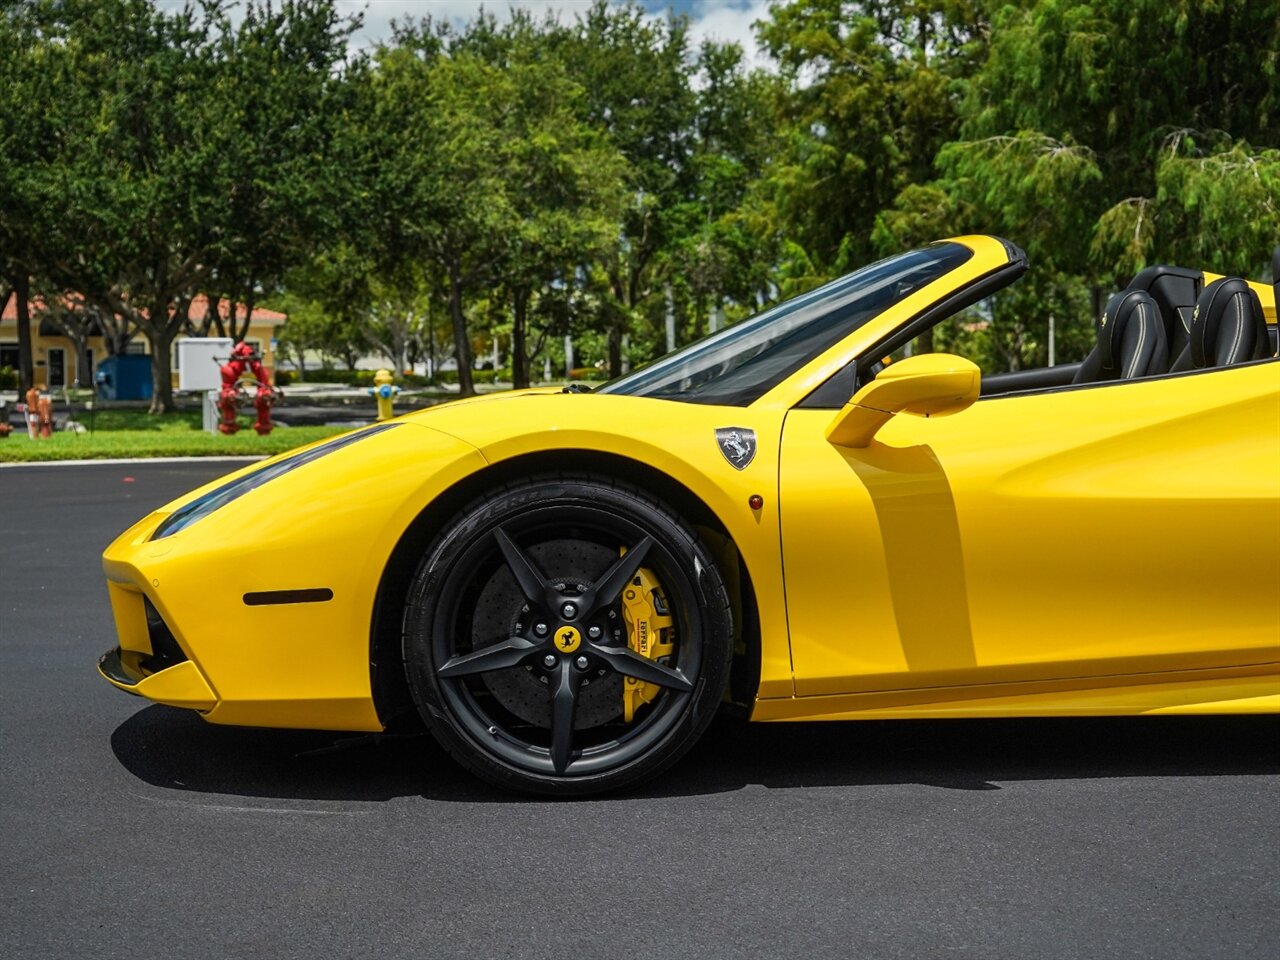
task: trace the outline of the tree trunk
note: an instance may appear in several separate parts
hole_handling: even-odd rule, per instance
[[[454,335],[459,389],[460,396],[473,396],[475,392],[472,374],[472,353],[462,306],[462,288],[459,264],[455,260],[449,264],[449,284],[450,290],[449,303]]]
[[[212,327],[218,337],[222,338],[226,336],[220,310],[222,299],[221,295],[207,294],[207,310],[201,331],[201,336],[209,336],[209,332]]]
[[[431,314],[428,312],[427,326],[428,368],[428,382],[433,385],[437,382],[436,355],[436,349],[434,331],[434,325]]]
[[[88,358],[88,341],[94,322],[94,315],[91,309],[84,305],[74,309],[69,309],[60,305],[52,309],[46,304],[41,319],[47,318],[71,343],[76,360],[76,374],[72,385],[78,388],[84,386],[93,387]]]
[[[14,279],[13,289],[18,331],[19,359],[19,393],[22,397],[34,385],[34,369],[30,323],[29,302],[30,288],[28,275],[21,273]]]
[[[527,353],[527,319],[529,295],[526,289],[517,289],[513,295],[512,356],[512,368],[513,386],[517,389],[530,387],[530,359]]]
[[[236,320],[238,304],[230,303],[230,310],[232,331],[232,337],[236,343],[242,342],[249,331],[252,312],[256,305],[255,283],[251,282],[247,289],[244,305],[245,309],[245,315],[242,327],[238,325]]]
[[[12,295],[12,289],[7,289],[0,283],[0,315],[2,315]],[[20,393],[20,400],[22,395],[21,393]]]
[[[108,357],[122,354],[137,331],[131,319],[115,312],[110,302],[92,301],[103,336],[105,350]]]
[[[178,297],[175,307],[175,322],[179,323],[178,329],[188,335],[194,335],[195,330],[190,319],[190,307],[193,297],[190,293]]]
[[[153,383],[153,392],[149,412],[153,414],[170,413],[174,408],[171,372],[172,368],[171,348],[179,327],[169,315],[170,300],[161,296],[152,306],[143,330],[147,337],[151,351],[151,364]]]
[[[622,330],[620,324],[614,323],[608,327],[608,359],[611,378],[621,376],[622,372]]]
[[[88,332],[85,328],[78,337],[73,338],[77,356],[77,373],[75,384],[78,388],[94,389],[94,383],[89,361]]]
[[[175,304],[175,311],[169,326],[175,339],[179,332],[189,332],[191,328],[191,322],[189,318],[189,314],[192,297],[189,295],[179,296]]]

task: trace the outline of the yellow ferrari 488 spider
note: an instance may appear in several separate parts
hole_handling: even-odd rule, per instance
[[[755,721],[1280,711],[1280,369],[1272,286],[1173,267],[1150,267],[1111,300],[1096,325],[1097,343],[1084,362],[988,376],[963,357],[919,350],[922,335],[1016,280],[1028,266],[1020,249],[995,237],[965,236],[890,257],[766,311],[595,390],[535,389],[442,404],[256,464],[183,497],[126,530],[103,556],[119,643],[98,666],[112,685],[157,702],[197,710],[211,723],[379,731],[407,718],[424,723],[458,761],[496,784],[540,793],[581,794],[626,786],[666,768],[693,744],[722,704],[736,704]]]

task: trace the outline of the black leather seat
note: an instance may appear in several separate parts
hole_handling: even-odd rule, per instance
[[[1270,338],[1259,298],[1243,279],[1231,277],[1220,279],[1208,285],[1200,295],[1193,314],[1189,347],[1190,367],[1196,369],[1216,368],[1268,357],[1272,354]]]
[[[1277,247],[1273,254],[1273,300],[1276,324],[1270,326],[1271,344],[1273,354],[1280,355],[1280,247]]]
[[[1156,375],[1167,372],[1169,352],[1164,320],[1152,296],[1145,291],[1126,289],[1111,298],[1096,325],[1097,343],[1083,362],[1072,383],[1094,383]]]
[[[1126,290],[1144,290],[1150,294],[1158,307],[1165,326],[1169,349],[1168,355],[1171,361],[1181,355],[1185,351],[1189,341],[1191,318],[1196,303],[1203,286],[1203,274],[1199,271],[1181,267],[1160,265],[1145,268],[1135,275]]]

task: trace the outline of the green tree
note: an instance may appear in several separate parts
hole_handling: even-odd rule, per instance
[[[423,351],[427,337],[431,306],[427,286],[422,278],[400,277],[391,282],[376,279],[372,286],[366,321],[363,325],[367,346],[384,354],[396,375],[402,374]]]
[[[467,292],[494,278],[494,269],[503,256],[513,215],[500,161],[503,145],[501,126],[491,121],[513,97],[510,82],[501,71],[466,53],[453,57],[442,52],[435,29],[429,21],[402,30],[396,47],[379,50],[376,70],[369,75],[372,113],[366,130],[375,172],[374,189],[382,210],[376,225],[378,254],[383,269],[396,271],[408,262],[427,266],[444,292],[453,332],[460,390],[464,396],[473,393],[473,358],[466,313]]]
[[[239,341],[246,334],[252,310],[261,292],[276,290],[288,270],[308,259],[322,242],[341,234],[350,180],[347,158],[334,147],[336,128],[350,107],[344,72],[347,40],[357,21],[341,17],[332,3],[288,0],[277,4],[251,3],[241,9],[238,22],[223,10],[215,24],[207,86],[199,106],[198,128],[209,147],[208,190],[199,196],[198,243],[205,250],[203,288],[212,300],[223,298],[246,305],[241,325],[230,312],[228,335]]]
[[[503,149],[501,157],[513,218],[509,228],[507,249],[499,266],[502,292],[510,303],[512,370],[515,387],[528,387],[531,377],[530,362],[553,326],[565,331],[565,312],[536,309],[542,300],[549,307],[563,299],[552,289],[575,285],[585,264],[612,249],[624,209],[625,183],[630,171],[624,157],[597,131],[581,120],[585,91],[568,76],[561,64],[540,58],[536,37],[527,34],[506,72],[513,83],[511,109],[503,112]],[[543,332],[530,349],[530,322],[535,311],[544,318]]]
[[[871,240],[877,217],[905,188],[932,180],[934,156],[957,132],[960,116],[956,86],[980,64],[985,50],[986,16],[979,0],[926,3],[913,0],[795,0],[770,6],[771,19],[758,26],[761,41],[780,64],[787,84],[778,102],[779,150],[761,187],[775,212],[775,219],[787,240],[800,246],[818,277],[838,273],[871,259],[878,251]]]
[[[254,299],[256,289],[280,276],[287,258],[305,254],[304,238],[329,198],[319,187],[326,182],[319,120],[328,106],[315,92],[332,87],[348,26],[335,15],[332,0],[286,0],[284,4],[249,3],[236,33],[218,0],[165,12],[147,0],[33,0],[16,8],[36,26],[33,47],[43,80],[34,89],[34,108],[52,134],[42,145],[46,162],[21,166],[20,204],[60,210],[59,224],[45,234],[58,241],[33,247],[48,288],[81,292],[105,317],[122,318],[146,336],[152,355],[154,412],[172,408],[170,353],[173,338],[187,326],[185,306],[202,289]]]
[[[1031,274],[1000,299],[984,333],[991,361],[1008,368],[1045,361],[1048,324],[1055,320],[1060,358],[1077,360],[1090,347],[1092,320],[1108,291],[1151,262],[1174,262],[1258,274],[1270,249],[1278,202],[1275,151],[1249,145],[1274,141],[1277,98],[1276,53],[1280,20],[1265,5],[1236,0],[1214,3],[1099,0],[1036,0],[1016,5],[993,5],[990,53],[964,86],[959,135],[937,151],[935,182],[907,187],[878,218],[876,236],[882,250],[904,241],[961,231],[999,232],[1025,247],[1034,266]]]
[[[771,113],[777,78],[767,72],[747,70],[739,45],[706,42],[698,49],[693,149],[690,161],[692,192],[671,209],[672,239],[662,255],[678,312],[685,314],[679,338],[694,338],[720,325],[735,304],[754,303],[769,292],[779,251],[778,236],[762,223],[758,209],[752,205],[751,187],[760,178],[773,146]]]
[[[28,390],[35,381],[29,310],[34,275],[37,286],[64,244],[63,221],[53,213],[60,208],[50,167],[50,151],[56,160],[58,143],[56,115],[45,107],[74,100],[76,92],[57,68],[49,46],[42,36],[42,25],[49,15],[49,3],[8,3],[0,12],[0,121],[0,287],[5,303],[13,296],[18,329],[20,393]]]
[[[350,371],[371,345],[368,324],[372,306],[375,302],[378,271],[376,261],[368,249],[333,237],[309,262],[291,271],[285,281],[286,293],[273,299],[276,307],[289,315],[281,339],[300,365],[304,350],[316,350],[326,359],[339,359]]]
[[[1279,19],[1273,5],[1246,0],[1165,0],[1038,0],[1024,5],[1002,7],[994,14],[991,55],[970,84],[965,104],[964,143],[950,147],[953,172],[973,172],[977,165],[960,162],[966,150],[981,158],[1012,137],[1021,142],[1021,162],[1008,162],[988,193],[1017,197],[979,205],[998,230],[1035,217],[1032,208],[1070,207],[1082,227],[1028,242],[1029,252],[1052,256],[1062,268],[1112,284],[1146,263],[1202,254],[1214,261],[1261,270],[1270,244],[1257,244],[1256,223],[1273,221],[1276,199],[1272,154],[1249,145],[1280,145]],[[1060,144],[1091,171],[1083,179],[1061,176],[1062,164],[1045,162],[1045,144]],[[1219,176],[1226,179],[1215,193],[1208,184]]]
[[[1280,242],[1280,149],[1255,149],[1242,140],[1212,151],[1170,150],[1161,154],[1156,167],[1157,218],[1161,228],[1159,241],[1175,261],[1201,263],[1222,272],[1255,277],[1262,276],[1262,263]],[[1100,222],[1099,237],[1104,232]]]
[[[72,111],[57,103],[44,106],[61,111],[58,162],[70,185],[72,214],[85,228],[81,245],[95,254],[67,270],[67,286],[79,290],[109,313],[127,317],[147,338],[153,359],[153,412],[171,409],[170,346],[182,323],[173,310],[178,298],[197,283],[202,269],[202,252],[193,241],[210,158],[195,123],[208,76],[212,8],[161,13],[145,0],[109,0],[100,4],[71,0],[49,7],[50,57],[77,92]]]
[[[689,222],[681,207],[694,193],[693,149],[697,103],[691,83],[694,67],[689,51],[687,19],[677,16],[655,21],[638,5],[611,7],[600,0],[571,27],[555,32],[551,38],[559,57],[585,92],[583,121],[604,133],[628,162],[624,194],[626,202],[614,241],[585,271],[606,337],[609,370],[614,375],[621,373],[623,338],[644,319],[648,309],[661,307],[659,297],[672,262],[662,255],[673,249]]]

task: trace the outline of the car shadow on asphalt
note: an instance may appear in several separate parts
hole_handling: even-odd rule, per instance
[[[904,784],[968,791],[998,791],[1002,782],[1130,777],[1262,776],[1280,774],[1280,716],[1089,718],[850,722],[750,724],[719,717],[689,754],[659,778],[618,796],[635,798],[714,795],[758,785],[768,789]],[[528,798],[491,788],[457,766],[428,735],[368,735],[217,727],[187,711],[151,705],[132,715],[112,733],[111,748],[122,766],[140,780],[160,788],[244,797],[373,802],[415,796],[446,802],[530,802]]]

